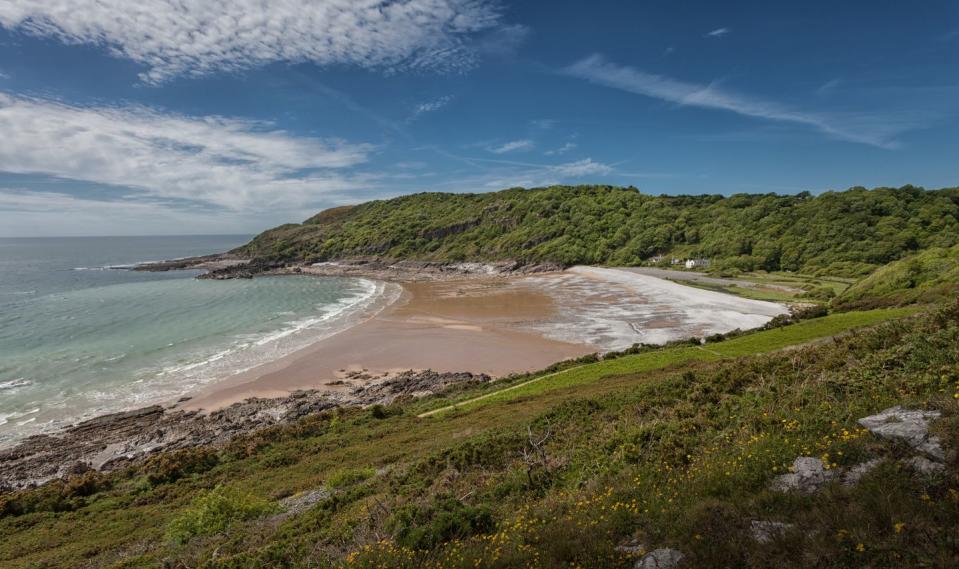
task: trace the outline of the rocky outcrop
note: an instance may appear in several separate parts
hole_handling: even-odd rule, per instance
[[[490,376],[467,373],[443,373],[427,371],[410,371],[357,388],[350,393],[337,394],[312,390],[295,392],[285,397],[272,399],[252,398],[207,414],[175,407],[154,406],[97,417],[65,429],[61,432],[29,437],[13,448],[0,451],[0,492],[40,485],[54,479],[68,477],[92,470],[109,471],[131,464],[157,453],[201,446],[222,445],[238,436],[272,426],[291,423],[309,415],[338,406],[388,404],[403,396],[417,397],[434,393],[458,383],[491,381]]]
[[[678,567],[684,556],[681,552],[673,549],[661,548],[653,551],[645,555],[636,562],[635,569],[673,569]]]
[[[50,480],[84,472],[88,470],[109,471],[132,463],[156,453],[200,446],[223,444],[236,436],[269,426],[291,422],[310,414],[334,407],[337,403],[319,392],[301,391],[279,399],[250,399],[208,414],[156,406],[102,416],[80,423],[56,434],[32,436],[15,447],[0,452],[0,481],[9,489],[18,489],[42,484]]]
[[[300,514],[304,512],[316,504],[331,497],[332,493],[327,489],[322,487],[317,489],[299,493],[280,500],[279,504],[283,511],[271,518],[271,521],[278,522]]]
[[[884,462],[883,458],[876,458],[856,465],[851,467],[843,473],[842,478],[843,485],[848,486],[853,486],[859,483],[863,476],[867,474]]]
[[[143,272],[165,272],[175,270],[206,270],[210,271],[230,269],[247,264],[249,260],[233,254],[225,253],[219,254],[143,263],[134,266],[132,270]]]
[[[910,410],[897,406],[885,410],[877,414],[860,419],[858,423],[876,435],[886,439],[904,443],[916,450],[926,454],[938,461],[944,460],[945,454],[938,437],[929,435],[930,422],[939,418],[942,414],[937,411]]]
[[[417,398],[434,394],[454,384],[481,383],[492,381],[491,376],[484,374],[475,374],[467,372],[455,373],[440,373],[432,370],[418,371],[410,370],[388,379],[355,389],[352,394],[355,402],[364,405],[377,404],[389,404],[402,397],[406,396]]]
[[[794,460],[791,472],[777,477],[773,480],[772,489],[777,491],[788,492],[797,492],[805,494],[811,494],[815,492],[824,484],[835,477],[836,472],[825,468],[824,464],[820,459],[812,457],[799,457]]]
[[[406,282],[456,280],[475,278],[487,278],[515,276],[564,270],[565,266],[550,263],[542,264],[525,264],[513,261],[495,262],[469,262],[457,263],[405,260],[392,260],[373,257],[340,260],[288,267],[284,270],[289,273],[298,268],[302,273],[325,276],[343,276],[364,277],[396,282]],[[209,278],[218,278],[216,272]]]

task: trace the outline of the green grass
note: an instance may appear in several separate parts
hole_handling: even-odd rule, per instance
[[[854,328],[872,325],[883,321],[908,315],[917,311],[913,306],[894,309],[882,309],[860,312],[839,313],[800,322],[791,326],[753,333],[716,343],[710,343],[699,347],[693,346],[664,349],[576,367],[505,388],[501,391],[482,395],[482,399],[469,399],[451,406],[424,412],[420,416],[440,416],[444,410],[461,412],[481,406],[523,397],[535,396],[546,391],[591,383],[615,375],[646,372],[696,361],[708,361],[768,352],[832,336]]]
[[[959,481],[952,474],[938,479],[915,478],[894,461],[909,456],[856,430],[856,418],[895,404],[939,408],[946,416],[937,431],[949,449],[959,441],[954,395],[959,389],[959,306],[920,317],[900,319],[908,310],[841,314],[703,346],[720,354],[689,360],[709,353],[689,346],[606,361],[567,372],[582,375],[580,380],[427,420],[412,415],[421,403],[400,402],[381,414],[353,408],[312,416],[297,424],[241,438],[211,457],[191,451],[143,466],[95,478],[85,485],[54,484],[0,501],[0,566],[5,567],[388,567],[631,567],[635,561],[613,547],[634,535],[649,547],[676,547],[697,567],[745,567],[954,566],[959,557],[953,532],[959,521]],[[272,503],[296,493],[329,485],[340,480],[331,497],[298,515],[275,523],[231,514],[215,533],[198,532],[181,545],[164,538],[184,516],[198,511],[197,497],[219,486],[239,489],[243,495]],[[780,496],[764,490],[770,480],[800,454],[825,455],[842,467],[878,455],[890,462],[856,488],[830,487],[818,496]],[[751,519],[773,519],[796,524],[798,530],[771,544],[759,545],[747,538]],[[871,323],[879,326],[789,350],[778,349]],[[531,432],[536,439],[549,434],[541,453],[528,462],[521,457]]]

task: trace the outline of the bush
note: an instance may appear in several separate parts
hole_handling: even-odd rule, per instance
[[[432,548],[455,539],[462,539],[478,534],[494,531],[495,524],[491,511],[484,507],[474,507],[466,505],[454,497],[440,497],[428,506],[407,505],[400,508],[389,518],[388,527],[393,531],[396,542],[402,546],[419,550]]]
[[[327,486],[332,489],[336,489],[354,485],[370,478],[376,474],[373,468],[355,468],[340,470],[332,474],[327,481]]]
[[[190,507],[170,523],[167,530],[167,538],[177,544],[184,544],[196,536],[217,534],[226,530],[235,523],[254,519],[279,510],[277,505],[238,490],[222,486],[218,486],[211,491],[202,494],[194,500]]]

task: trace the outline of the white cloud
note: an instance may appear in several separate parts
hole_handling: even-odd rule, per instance
[[[490,148],[489,151],[498,154],[502,154],[517,151],[523,151],[528,150],[534,147],[533,141],[526,139],[521,140],[511,141],[496,147]]]
[[[707,33],[706,36],[711,37],[721,37],[727,35],[731,30],[725,27],[720,27],[722,28],[715,29]]]
[[[254,220],[220,212],[204,212],[180,208],[153,201],[88,199],[61,192],[42,192],[0,188],[0,237],[24,237],[52,235],[99,235],[108,234],[143,235],[213,233],[246,233],[253,227],[262,227],[268,220]]]
[[[191,200],[234,210],[307,204],[326,194],[344,192],[364,186],[360,179],[342,174],[343,169],[365,162],[372,148],[368,145],[293,136],[266,123],[218,117],[192,117],[166,114],[144,107],[78,107],[41,99],[14,97],[0,93],[0,171],[19,174],[39,174],[129,188],[156,198]]]
[[[922,121],[915,117],[896,117],[876,116],[860,113],[817,113],[793,110],[781,104],[725,90],[714,84],[702,85],[682,81],[607,62],[602,56],[594,55],[578,62],[565,69],[566,74],[609,87],[662,100],[680,105],[723,110],[750,117],[809,126],[838,139],[885,148],[894,148],[898,146],[894,138],[899,133],[919,126]]]
[[[0,79],[9,79],[10,77],[8,74],[2,71],[0,71]]]
[[[448,105],[453,99],[453,97],[448,95],[439,97],[433,100],[421,103],[415,106],[408,122],[412,122],[425,114],[437,111]]]
[[[551,150],[545,152],[544,154],[549,156],[556,155],[561,155],[566,153],[577,148],[577,144],[572,142],[567,142],[562,146],[558,148]]]
[[[613,168],[605,164],[593,161],[590,157],[581,160],[557,165],[550,167],[550,171],[561,177],[579,177],[609,174]]]
[[[472,67],[477,55],[469,40],[475,33],[496,28],[501,16],[493,0],[278,0],[270,3],[262,0],[4,0],[0,5],[0,26],[38,36],[54,38],[67,44],[88,44],[106,47],[114,55],[132,60],[149,67],[140,77],[147,83],[160,83],[178,75],[203,75],[214,72],[243,70],[273,62],[312,62],[320,65],[347,64],[386,70],[409,69],[455,71]],[[513,30],[510,35],[523,35]]]

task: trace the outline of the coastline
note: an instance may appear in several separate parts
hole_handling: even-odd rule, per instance
[[[511,280],[499,278],[474,278],[466,280],[411,280],[403,283],[402,296],[374,316],[350,328],[279,359],[254,368],[203,389],[182,405],[185,409],[212,411],[252,397],[280,397],[300,389],[315,389],[337,395],[378,380],[383,380],[409,370],[420,371],[428,369],[443,373],[467,371],[496,377],[542,369],[555,362],[596,352],[595,346],[549,339],[533,330],[532,325],[549,323],[559,312],[555,300],[545,292],[511,286]]]
[[[94,470],[109,471],[169,450],[224,444],[237,436],[338,406],[388,404],[398,397],[423,397],[462,382],[493,381],[497,377],[543,369],[560,361],[636,343],[655,343],[758,325],[787,310],[783,306],[685,286],[627,270],[583,267],[558,272],[547,266],[530,268],[512,264],[464,264],[453,267],[429,264],[403,267],[362,264],[288,267],[266,273],[371,278],[403,289],[394,300],[384,294],[358,323],[279,358],[215,382],[166,403],[96,417],[52,433],[28,437],[0,451],[0,493]]]

